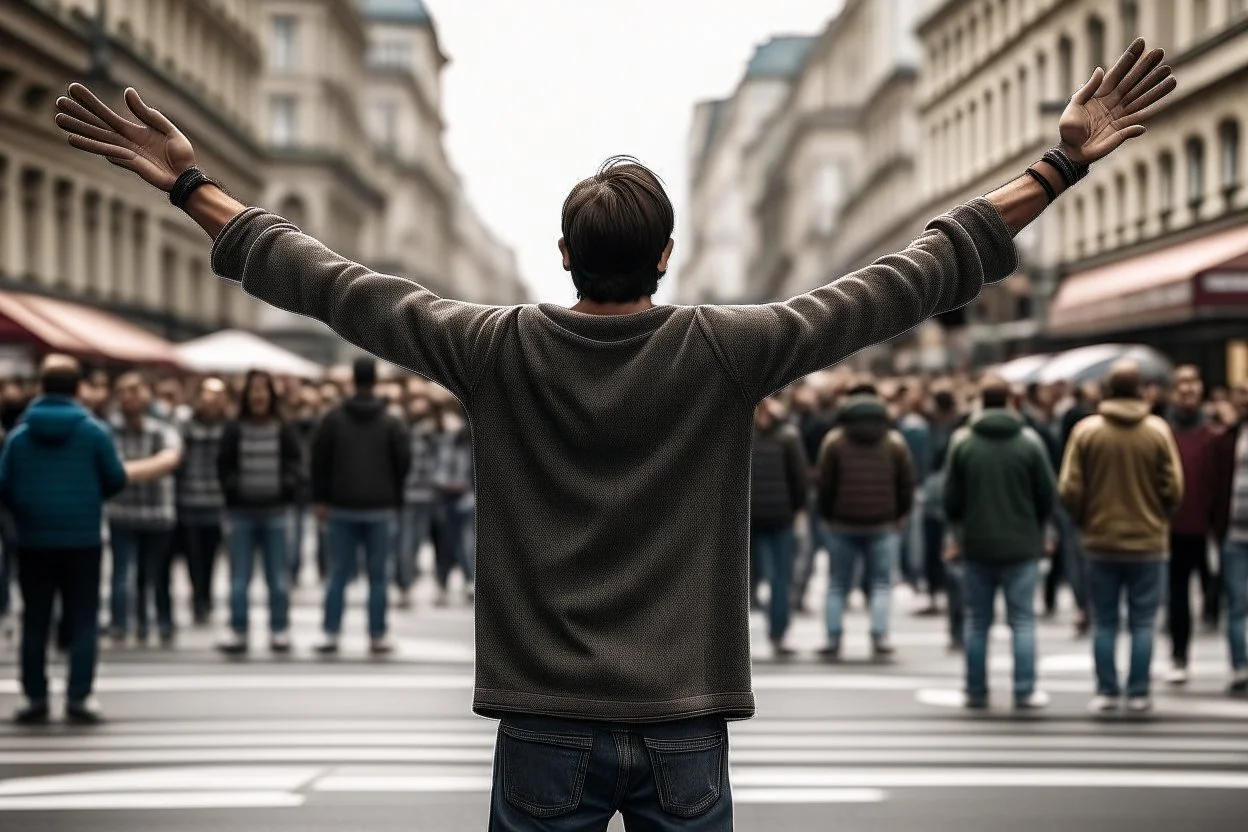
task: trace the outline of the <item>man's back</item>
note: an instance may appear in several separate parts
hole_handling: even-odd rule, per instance
[[[1078,422],[1072,431],[1063,464],[1060,486],[1061,498],[1082,530],[1086,548],[1100,552],[1145,553],[1164,552],[1168,547],[1169,519],[1182,500],[1184,486],[1182,468],[1173,436],[1165,420],[1151,414],[1149,405],[1141,400],[1117,398],[1103,401],[1097,414]]]
[[[411,461],[410,439],[403,424],[387,412],[385,400],[372,396],[355,396],[345,401],[322,420],[313,442],[311,464],[313,497],[315,501],[339,508],[371,510],[395,508],[402,503],[404,485]]]

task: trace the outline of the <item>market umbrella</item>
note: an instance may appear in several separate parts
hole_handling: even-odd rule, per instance
[[[1142,345],[1118,344],[1100,344],[1079,348],[1060,354],[1044,367],[1039,374],[1039,381],[1043,383],[1065,381],[1078,384],[1088,381],[1099,381],[1105,378],[1114,364],[1121,360],[1133,360],[1139,365],[1143,378],[1148,381],[1164,381],[1172,371],[1174,365],[1165,355],[1150,347]]]
[[[241,374],[253,369],[260,369],[279,375],[287,375],[305,378],[320,378],[325,372],[322,366],[274,344],[252,333],[240,330],[224,330],[176,346],[176,351],[185,366],[197,372],[206,373]]]
[[[1023,356],[990,368],[989,372],[999,376],[1011,384],[1028,384],[1036,380],[1044,366],[1054,357],[1049,354]]]

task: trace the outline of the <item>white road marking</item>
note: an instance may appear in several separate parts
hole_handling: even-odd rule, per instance
[[[306,799],[303,794],[287,792],[251,791],[233,791],[228,792],[132,792],[89,794],[65,794],[11,797],[0,797],[0,812],[11,811],[30,812],[34,811],[103,810],[194,809],[214,809],[295,808],[303,805]]]
[[[820,768],[770,767],[738,770],[732,773],[733,787],[937,788],[1105,788],[1128,789],[1200,789],[1237,790],[1248,789],[1248,773],[1179,770],[1101,769],[1048,769],[1026,768],[1001,769],[969,768]]]
[[[887,800],[887,793],[880,789],[857,788],[853,789],[831,788],[747,788],[733,790],[732,797],[734,804],[816,804],[839,803],[879,803]]]
[[[196,767],[188,768],[139,769],[91,772],[0,780],[0,796],[66,793],[210,790],[228,791],[245,790],[273,791],[302,789],[324,770],[319,768]]]

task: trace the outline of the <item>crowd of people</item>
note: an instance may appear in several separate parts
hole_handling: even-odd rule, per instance
[[[324,586],[323,638],[314,647],[320,654],[338,653],[347,585],[360,573],[367,578],[369,651],[376,656],[392,652],[387,606],[393,585],[401,608],[411,607],[425,541],[433,543],[437,606],[449,604],[452,571],[461,569],[467,603],[473,602],[475,479],[468,427],[460,403],[446,391],[420,379],[380,380],[373,359],[356,360],[350,383],[298,381],[255,370],[240,378],[152,379],[138,371],[85,373],[74,358],[49,355],[33,385],[12,381],[0,387],[0,421],[5,433],[0,462],[1,617],[10,620],[10,586],[15,572],[22,595],[21,673],[26,702],[16,719],[30,724],[48,719],[47,648],[54,643],[69,656],[68,717],[81,723],[99,720],[99,706],[90,695],[98,652],[102,564],[108,563],[106,637],[116,645],[148,643],[153,633],[164,648],[175,645],[179,618],[171,590],[176,563],[184,563],[190,587],[189,622],[206,627],[213,621],[215,565],[224,549],[229,571],[227,628],[217,647],[228,655],[246,654],[250,647],[250,590],[258,560],[267,592],[269,649],[290,652],[290,590],[313,568]]]
[[[1196,367],[1180,366],[1166,385],[1142,379],[1137,367],[1123,364],[1101,383],[1013,385],[994,375],[870,379],[842,369],[815,374],[762,400],[755,413],[751,492],[751,605],[764,613],[776,656],[794,655],[786,640],[792,613],[806,611],[817,557],[827,553],[826,643],[818,652],[828,662],[841,660],[845,610],[855,590],[866,600],[872,657],[884,661],[896,652],[889,639],[893,585],[900,579],[928,600],[918,615],[947,616],[950,649],[965,652],[967,707],[987,706],[987,638],[1000,589],[1013,633],[1015,706],[1033,710],[1049,703],[1036,678],[1036,611],[1055,616],[1062,584],[1072,590],[1077,633],[1092,633],[1098,713],[1125,706],[1140,713],[1151,707],[1149,674],[1158,609],[1162,609],[1173,657],[1168,683],[1186,684],[1194,618],[1226,630],[1232,666],[1231,693],[1248,694],[1248,654],[1244,636],[1248,570],[1248,385],[1206,394]],[[12,577],[22,589],[22,723],[48,719],[46,652],[52,642],[69,656],[68,716],[86,723],[101,717],[91,694],[99,637],[101,578],[107,573],[107,639],[174,646],[180,617],[171,592],[176,563],[184,564],[191,595],[185,617],[195,627],[213,623],[216,564],[224,550],[230,579],[221,652],[237,656],[250,650],[250,589],[258,560],[267,592],[269,649],[290,652],[290,589],[312,571],[324,586],[322,655],[338,652],[347,584],[362,573],[368,584],[367,626],[371,653],[389,654],[388,604],[392,591],[403,608],[411,607],[422,545],[433,543],[436,604],[448,604],[452,571],[461,569],[467,603],[473,598],[475,508],[472,446],[463,410],[453,395],[419,377],[382,380],[372,359],[358,360],[349,383],[278,378],[257,369],[240,378],[151,378],[138,371],[85,373],[73,358],[49,355],[37,380],[0,384],[0,552],[0,617],[8,618]],[[1113,664],[1123,594],[1133,649],[1125,688]],[[1202,598],[1199,613],[1190,604],[1193,576]]]
[[[844,608],[851,593],[860,588],[868,606],[872,656],[884,660],[895,652],[888,636],[895,575],[930,600],[920,614],[948,615],[950,649],[966,653],[966,706],[988,706],[986,652],[999,589],[1013,633],[1015,707],[1044,708],[1050,700],[1036,683],[1036,611],[1056,615],[1059,586],[1068,583],[1075,601],[1077,634],[1092,634],[1097,686],[1092,711],[1151,710],[1150,668],[1160,609],[1173,659],[1166,682],[1178,686],[1189,682],[1193,576],[1199,577],[1200,618],[1210,630],[1225,625],[1231,663],[1230,694],[1248,694],[1248,653],[1244,638],[1248,585],[1248,384],[1205,392],[1197,367],[1181,365],[1166,382],[1143,377],[1138,365],[1117,364],[1102,382],[1016,385],[994,375],[871,380],[840,371],[817,374],[771,396],[756,409],[751,501],[752,604],[767,613],[769,635],[777,658],[794,654],[785,641],[792,610],[805,610],[814,561],[822,551],[830,558],[824,660],[841,658]],[[1113,663],[1124,597],[1131,642],[1129,673],[1124,687]]]

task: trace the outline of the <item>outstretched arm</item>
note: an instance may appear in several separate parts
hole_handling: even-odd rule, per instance
[[[961,307],[975,298],[984,284],[1002,280],[1017,268],[1013,236],[1042,213],[1049,201],[1042,185],[1025,173],[1001,187],[934,218],[904,251],[883,256],[864,268],[787,301],[759,305],[698,307],[698,320],[725,367],[733,375],[750,405],[804,376],[838,362],[868,346],[893,338],[936,314]],[[1177,86],[1159,48],[1146,53],[1143,40],[1137,39],[1108,73],[1099,67],[1070,101],[1059,122],[1061,148],[1075,163],[1088,164],[1104,157],[1128,139],[1144,133],[1143,123],[1160,108],[1162,99]],[[1063,178],[1045,161],[1031,165],[1059,193],[1066,188]]]
[[[215,185],[206,184],[194,189],[184,208],[213,240],[212,265],[218,275],[237,282],[249,293],[279,308],[323,321],[346,340],[382,358],[434,380],[463,400],[470,394],[508,316],[507,309],[445,299],[408,279],[375,272],[338,254],[282,218],[256,207],[247,207]],[[69,133],[69,144],[130,170],[155,187],[168,192],[182,173],[195,165],[195,153],[188,139],[167,117],[144,102],[137,91],[128,87],[123,96],[136,121],[120,116],[81,84],[71,84],[67,96],[58,97],[56,123]]]

